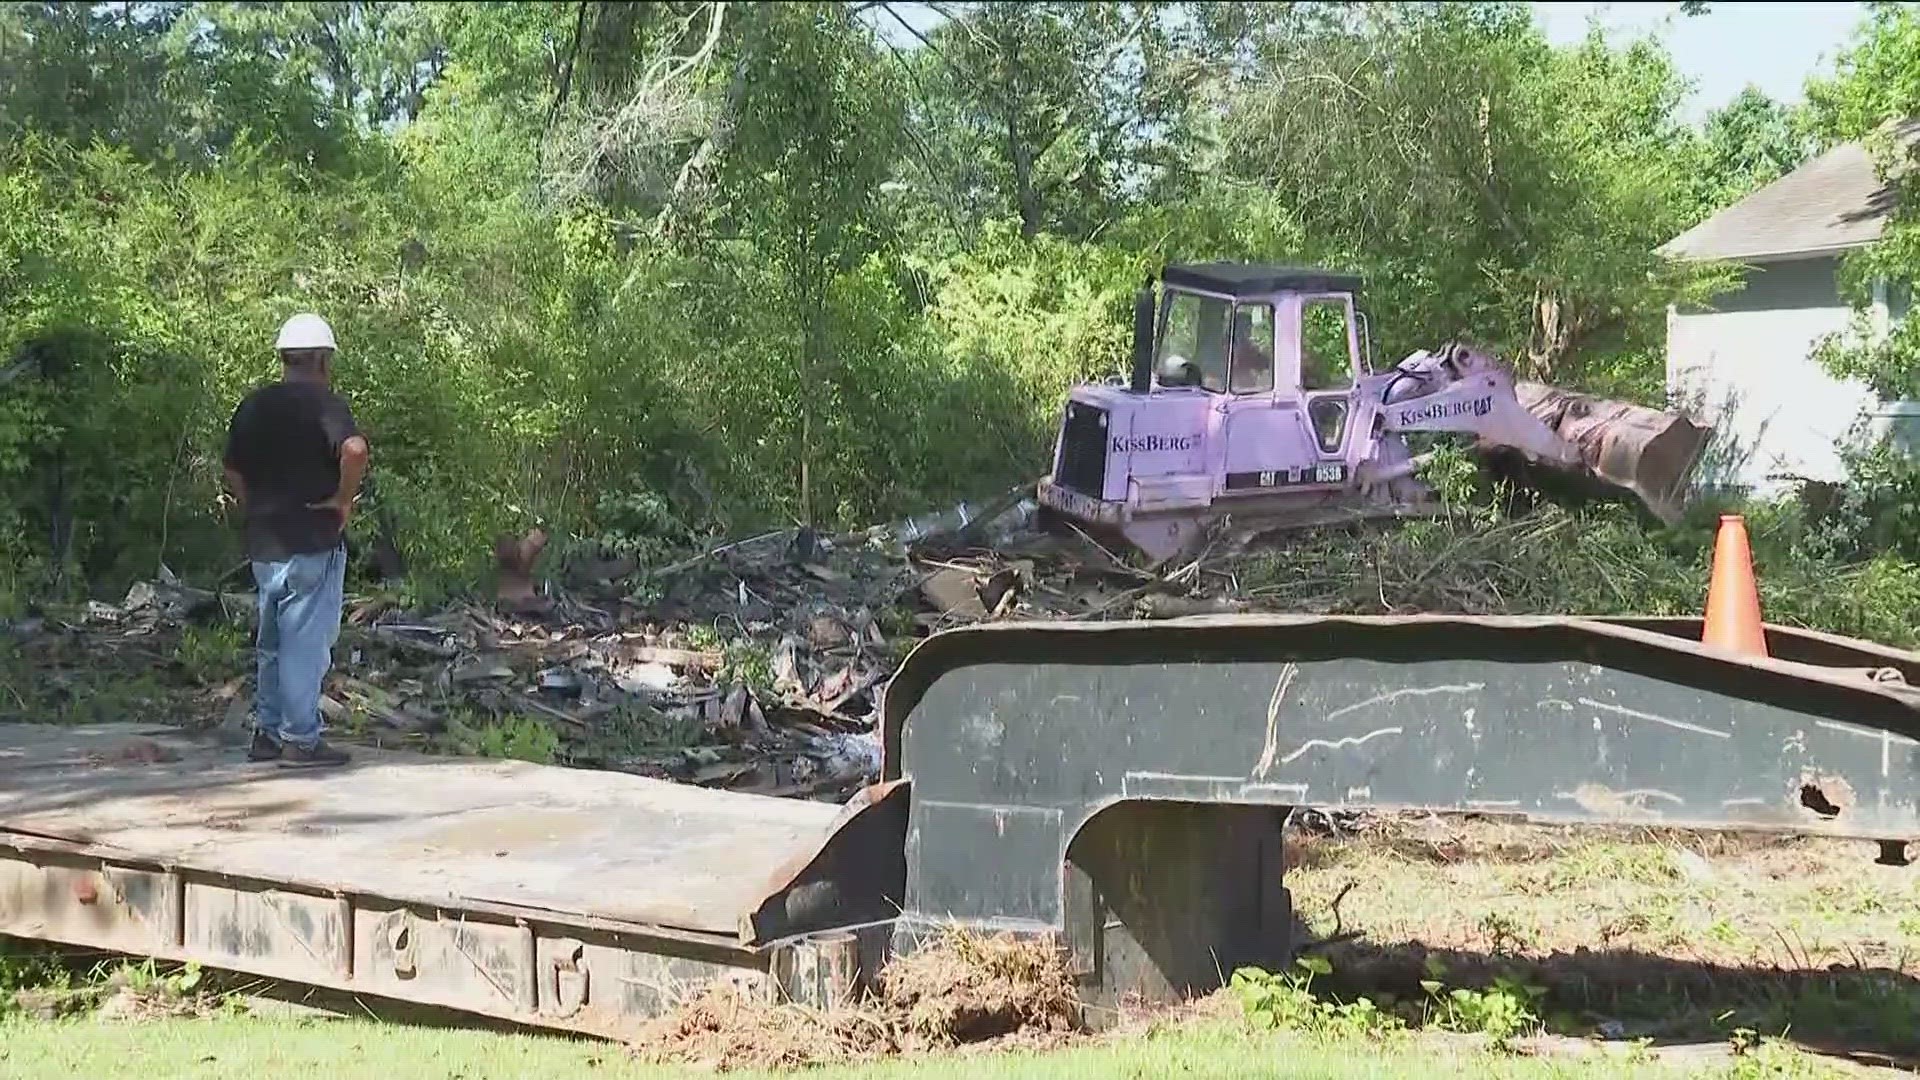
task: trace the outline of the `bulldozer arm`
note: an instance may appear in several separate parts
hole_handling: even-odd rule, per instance
[[[1689,481],[1711,431],[1682,416],[1630,403],[1582,394],[1539,383],[1516,383],[1505,367],[1486,354],[1456,343],[1432,353],[1416,353],[1393,372],[1383,397],[1385,428],[1391,431],[1448,431],[1472,434],[1483,449],[1518,451],[1529,463],[1571,479],[1594,494],[1630,495],[1666,524],[1676,523],[1684,511]]]
[[[1418,353],[1401,364],[1390,377],[1383,393],[1385,428],[1390,431],[1439,431],[1472,434],[1482,445],[1515,449],[1542,463],[1573,469],[1583,465],[1578,449],[1542,419],[1523,407],[1510,374],[1488,356],[1463,347],[1450,345],[1435,353]]]

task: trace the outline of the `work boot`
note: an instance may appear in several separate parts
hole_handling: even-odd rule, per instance
[[[252,762],[264,762],[279,759],[282,754],[282,745],[264,730],[257,728],[253,731],[247,753],[247,761]]]
[[[288,743],[282,750],[281,766],[285,768],[299,768],[346,765],[351,758],[347,751],[333,746],[322,739],[309,748]]]

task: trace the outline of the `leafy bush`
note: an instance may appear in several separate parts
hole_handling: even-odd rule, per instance
[[[469,756],[515,759],[541,764],[553,764],[560,750],[559,735],[551,725],[530,717],[516,715],[498,719],[450,717],[444,738],[456,753]]]
[[[1250,965],[1234,970],[1227,987],[1240,1004],[1245,1019],[1259,1027],[1286,1030],[1328,1039],[1379,1038],[1405,1030],[1410,1022],[1459,1032],[1486,1035],[1495,1050],[1510,1050],[1514,1038],[1539,1028],[1541,1021],[1535,1009],[1546,997],[1546,989],[1503,975],[1485,989],[1445,986],[1445,966],[1435,957],[1427,958],[1427,976],[1420,984],[1427,997],[1424,1002],[1398,1001],[1388,994],[1377,1000],[1363,996],[1344,1002],[1315,993],[1312,982],[1333,972],[1326,957],[1308,954],[1294,958],[1295,971],[1272,973]]]
[[[1847,475],[1845,483],[1810,490],[1801,496],[1807,504],[1803,549],[1811,558],[1858,563],[1886,554],[1908,562],[1920,562],[1920,463],[1884,441],[1866,448],[1852,448],[1842,453]]]
[[[1312,992],[1313,978],[1331,973],[1331,965],[1323,956],[1303,955],[1293,960],[1298,971],[1277,975],[1252,966],[1236,969],[1229,979],[1229,991],[1237,997],[1248,1020],[1260,1027],[1285,1029],[1332,1039],[1385,1036],[1405,1028],[1403,1019],[1364,996],[1345,1003],[1321,999]]]
[[[1449,1030],[1487,1035],[1496,1049],[1509,1049],[1515,1037],[1537,1028],[1541,1022],[1534,1008],[1547,995],[1544,987],[1526,983],[1507,975],[1496,976],[1493,987],[1479,990],[1461,987],[1448,988],[1444,983],[1445,967],[1436,957],[1427,958],[1427,977],[1420,985],[1430,998],[1430,1023]]]

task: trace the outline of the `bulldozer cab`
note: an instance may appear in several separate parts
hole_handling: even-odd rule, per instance
[[[1215,408],[1225,413],[1230,458],[1260,464],[1255,473],[1303,467],[1296,449],[1304,437],[1324,460],[1343,459],[1351,434],[1355,387],[1369,368],[1359,329],[1363,321],[1353,302],[1361,281],[1356,276],[1312,268],[1217,263],[1165,266],[1153,351],[1156,380],[1162,387],[1192,387],[1222,398]]]

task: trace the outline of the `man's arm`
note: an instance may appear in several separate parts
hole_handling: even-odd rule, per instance
[[[240,455],[240,429],[245,413],[246,404],[243,400],[230,419],[223,454],[223,470],[227,490],[236,506],[244,509],[247,496],[245,477],[239,467]]]
[[[231,495],[236,506],[244,510],[246,503],[247,494],[244,476],[230,463],[224,466],[224,475],[227,488]]]
[[[333,508],[339,514],[342,527],[350,520],[369,459],[369,445],[363,436],[356,434],[347,438],[341,445],[339,451],[339,484],[333,496],[313,506]]]
[[[321,419],[330,443],[336,447],[339,480],[333,495],[312,506],[332,508],[338,514],[342,529],[349,522],[368,463],[369,451],[367,440],[360,432],[350,409],[337,397],[331,399]]]

